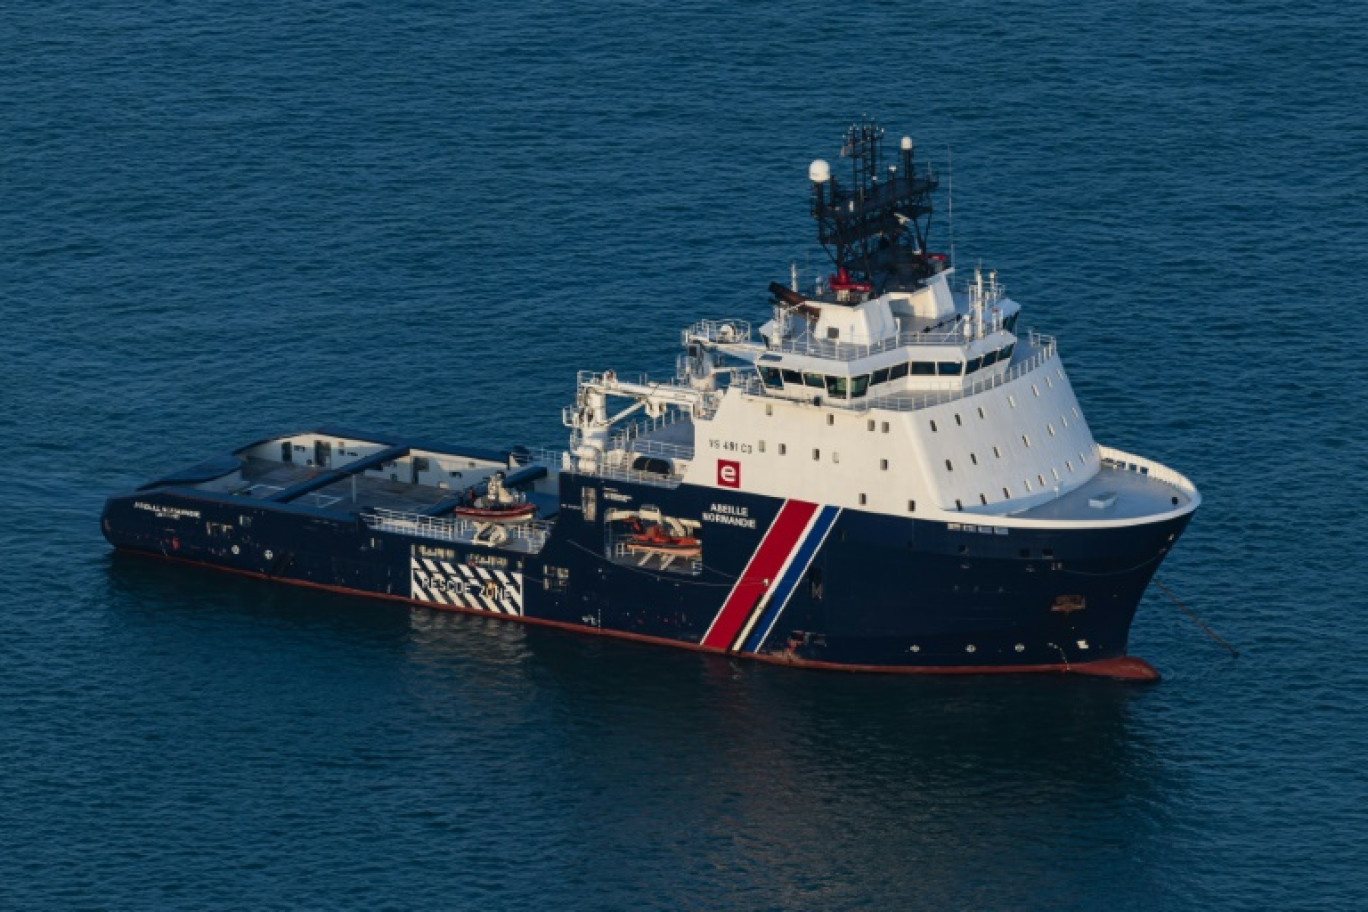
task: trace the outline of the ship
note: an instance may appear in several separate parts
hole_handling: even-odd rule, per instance
[[[1172,468],[1094,441],[1053,337],[1018,327],[1022,309],[990,270],[958,277],[953,257],[932,250],[930,235],[941,178],[906,136],[889,155],[882,126],[865,118],[845,131],[838,169],[820,158],[809,165],[810,208],[829,267],[769,284],[767,320],[701,319],[684,329],[672,375],[626,377],[611,369],[578,372],[574,400],[560,412],[569,440],[564,447],[481,448],[328,426],[261,439],[107,499],[102,531],[114,548],[291,584],[804,668],[913,673],[1066,672],[1135,680],[1157,679],[1153,665],[1126,652],[1131,624],[1151,578],[1202,502],[1195,485]]]

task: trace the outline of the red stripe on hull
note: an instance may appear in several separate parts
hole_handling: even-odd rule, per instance
[[[128,548],[118,548],[123,553],[175,562],[190,566],[231,573],[272,583],[280,583],[350,596],[399,602],[424,608],[517,622],[569,631],[710,654],[724,654],[727,650],[667,638],[598,628],[567,622],[487,611],[460,606],[434,603],[391,594],[381,593],[264,574],[162,553]],[[1143,659],[1127,656],[1088,662],[1003,666],[926,666],[920,667],[841,664],[801,659],[788,654],[769,655],[756,653],[740,653],[743,657],[771,664],[816,670],[889,674],[995,674],[1018,673],[1068,673],[1140,682],[1152,682],[1160,679],[1160,673]]]
[[[701,643],[705,648],[723,650],[730,646],[752,609],[767,589],[777,581],[777,575],[817,508],[816,504],[799,501],[788,501],[780,511],[740,579]]]

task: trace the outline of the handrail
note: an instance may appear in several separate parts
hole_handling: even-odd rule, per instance
[[[1018,341],[1013,363],[1005,372],[986,369],[974,375],[974,379],[967,384],[938,389],[882,393],[858,399],[840,399],[828,397],[824,392],[816,393],[822,405],[854,411],[867,411],[871,409],[894,411],[914,411],[971,396],[1006,384],[1033,372],[1051,360],[1058,353],[1055,338],[1031,331],[1024,342]],[[748,395],[770,396],[768,390],[759,378],[753,376],[737,386]]]
[[[381,531],[401,533],[439,540],[499,547],[535,553],[543,548],[555,523],[542,520],[529,520],[520,522],[498,523],[457,518],[436,517],[376,507],[360,515],[368,527]],[[490,535],[495,529],[503,531],[503,540],[496,543]]]

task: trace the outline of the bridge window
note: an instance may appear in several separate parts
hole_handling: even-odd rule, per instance
[[[772,388],[779,389],[783,388],[783,379],[780,369],[772,367],[765,366],[760,368],[760,372],[765,386]]]
[[[849,382],[846,377],[836,376],[825,376],[825,384],[828,395],[837,399],[845,399],[847,395]]]
[[[938,362],[938,374],[941,376],[957,376],[963,374],[964,362]]]
[[[911,362],[911,373],[914,375],[935,375],[935,362]]]
[[[878,385],[888,381],[890,372],[890,368],[883,368],[873,372],[870,381],[870,385]]]
[[[893,366],[889,372],[889,381],[899,379],[908,375],[908,364],[904,362]]]
[[[783,379],[786,384],[803,385],[802,375],[797,370],[783,369],[781,372]]]
[[[825,388],[825,382],[822,374],[804,372],[803,377],[805,386],[821,389]]]
[[[972,373],[978,371],[982,364],[982,358],[975,358],[966,363],[965,373]]]
[[[1000,356],[1000,352],[996,351],[987,353],[982,356],[982,367],[986,368],[992,365],[998,361]]]
[[[855,377],[851,378],[851,398],[860,398],[866,395],[870,382],[870,375],[860,375]]]

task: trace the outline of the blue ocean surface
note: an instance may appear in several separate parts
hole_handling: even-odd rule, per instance
[[[1359,535],[1368,494],[1368,379],[1363,338],[1368,249],[1368,7],[1344,2],[709,3],[23,0],[0,7],[0,425],[6,447],[0,551],[0,909],[928,909],[1362,909],[1368,901],[1368,553]],[[835,156],[844,127],[866,113],[909,135],[953,184],[953,241],[960,268],[983,262],[1027,309],[1022,323],[1055,336],[1097,440],[1169,463],[1197,483],[1206,502],[1157,579],[1243,654],[1233,659],[1153,587],[1139,611],[1130,647],[1165,675],[1148,688],[1073,677],[905,678],[801,672],[283,587],[111,553],[97,527],[104,496],[261,436],[330,423],[488,445],[564,443],[559,417],[580,369],[671,372],[680,327],[705,316],[764,319],[767,283],[822,266],[808,209],[807,162]],[[934,237],[949,248],[948,208],[941,206]]]

